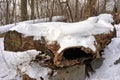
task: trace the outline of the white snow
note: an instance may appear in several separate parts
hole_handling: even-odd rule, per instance
[[[105,59],[102,66],[98,69],[97,69],[95,74],[91,75],[91,77],[85,80],[119,80],[120,78],[120,74],[119,76],[120,72],[120,63],[116,65],[114,65],[114,62],[120,58],[120,37],[119,36],[120,34],[117,34],[117,37],[112,39],[112,42],[105,48],[103,57],[105,58]],[[116,25],[117,32],[120,32],[120,25]]]
[[[120,26],[119,28],[120,24],[117,25],[115,25],[115,27],[117,31],[116,30],[117,37],[120,37]]]
[[[49,18],[41,18],[43,19],[38,19],[25,21],[13,24],[3,25],[5,26],[0,26],[0,33],[2,33],[6,32],[11,28],[18,25],[18,24],[27,23],[25,24],[29,23],[27,24],[33,24],[43,22],[48,22],[49,20]],[[61,20],[66,18],[63,16],[53,16],[52,18],[52,22],[55,22]]]
[[[1,48],[0,57],[0,61],[1,65],[0,66],[1,70],[0,68],[0,80],[14,80],[12,79],[18,80],[22,80],[22,79],[21,75],[26,74],[30,76],[32,78],[37,78],[35,79],[40,80],[40,77],[42,77],[46,80],[48,80],[48,75],[47,75],[48,73],[51,69],[43,67],[42,68],[39,64],[30,62],[33,60],[34,60],[35,57],[39,52],[35,50],[30,50],[23,52],[13,52],[3,51]],[[3,42],[1,39],[0,42],[2,42],[3,44]]]
[[[95,43],[95,38],[93,36],[85,37],[79,37],[73,36],[75,37],[71,36],[67,36],[63,38],[60,43],[61,48],[58,50],[58,54],[59,53],[66,48],[72,47],[83,46],[84,44],[84,47],[88,47],[94,51],[96,51],[96,49],[94,45],[95,44],[94,41]]]
[[[15,24],[8,24],[10,25],[0,26],[0,34],[6,32],[11,28],[15,26]]]
[[[34,50],[30,50],[22,52],[14,52],[4,51],[4,47],[3,40],[5,39],[1,38],[0,39],[0,64],[1,62],[0,66],[1,70],[0,68],[0,80],[22,80],[21,74],[22,75],[26,74],[28,75],[32,78],[37,78],[35,79],[40,80],[40,77],[42,77],[46,80],[48,80],[48,75],[47,75],[50,70],[51,72],[51,69],[43,67],[36,63],[31,62],[31,60],[34,60],[35,56],[41,52]]]

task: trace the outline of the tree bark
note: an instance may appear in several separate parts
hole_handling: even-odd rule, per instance
[[[9,22],[9,2],[10,1],[6,0],[6,18],[5,21],[7,25]]]
[[[31,5],[30,3],[31,7],[31,19],[35,19],[35,13],[34,15],[35,10],[34,9],[34,5],[35,1],[33,0],[31,0]]]
[[[27,0],[21,0],[21,21],[24,21],[28,19],[27,6]]]

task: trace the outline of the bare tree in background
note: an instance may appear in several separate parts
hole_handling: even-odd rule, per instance
[[[30,6],[31,10],[31,17],[29,18],[34,19],[35,19],[35,16],[34,11],[35,13],[34,7],[35,1],[34,0],[30,0],[31,2]]]
[[[114,5],[114,8],[113,13],[112,13],[114,18],[114,22],[115,24],[119,24],[120,22],[120,12],[118,7],[120,7],[119,5],[120,1],[118,0],[114,0],[114,1],[116,5]]]
[[[21,0],[21,21],[24,21],[28,19],[27,8],[27,0]]]
[[[96,6],[97,0],[87,0],[87,2],[85,6],[83,17],[85,19],[91,16],[95,16],[97,14],[96,10]]]
[[[71,9],[69,4],[69,0],[66,0],[66,8],[68,16],[69,18],[70,16],[70,22],[73,22],[73,17]]]
[[[106,4],[107,0],[104,0],[103,11],[102,9],[103,12],[101,13],[105,13],[106,9]]]
[[[6,14],[5,23],[8,24],[9,22],[9,0],[6,0]]]
[[[76,0],[75,11],[75,18],[76,20],[74,21],[78,21],[78,12],[79,8],[78,10],[79,6],[78,5],[79,1],[77,0]]]
[[[120,5],[120,0],[83,0],[85,1],[81,0],[0,0],[0,25],[6,25],[4,24],[14,23],[27,20],[30,19],[35,19],[46,18],[47,22],[49,17],[49,21],[52,21],[52,17],[55,16],[65,16],[68,23],[69,22],[75,22],[86,19],[87,18],[91,16],[95,16],[102,13],[109,13],[113,14],[116,19],[116,21],[120,20]],[[115,5],[113,10],[112,11],[106,10],[110,7],[107,6],[110,6],[110,1],[115,1]],[[81,2],[82,1],[84,2]]]
[[[12,0],[13,8],[12,6],[11,14],[10,23],[15,22],[16,24],[16,0]]]
[[[51,8],[50,12],[51,10],[50,14],[51,12],[49,19],[49,21],[52,21],[52,17],[54,12],[54,6],[55,0],[53,0],[52,5],[51,3]]]

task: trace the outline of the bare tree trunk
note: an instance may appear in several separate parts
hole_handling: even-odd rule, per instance
[[[21,21],[24,21],[28,19],[27,8],[27,0],[21,0]]]
[[[49,6],[49,0],[47,0],[47,4],[46,9],[47,10],[46,13],[46,17],[47,17],[51,16],[48,14],[50,13]]]
[[[55,1],[53,0],[51,7],[51,9],[52,9],[50,13],[51,13],[49,17],[49,21],[52,21],[52,17],[54,13],[54,5]]]
[[[100,0],[97,0],[97,14],[101,13],[100,12],[100,3],[99,5]]]
[[[35,9],[34,11],[34,5],[35,1],[33,0],[31,0],[31,5],[30,3],[31,9],[31,19],[35,19],[35,14],[34,13]]]
[[[61,0],[58,0],[58,5],[59,5],[61,10],[61,14],[65,13],[64,12],[62,4],[60,1]]]
[[[97,0],[91,0],[90,4],[91,8],[90,12],[90,16],[94,16],[97,15],[96,6]]]
[[[75,9],[76,7],[75,14],[75,21],[78,21],[79,17],[78,19],[78,5],[79,1],[77,0],[76,0],[76,4]]]
[[[114,22],[115,24],[119,24],[120,22],[120,15],[118,7],[119,7],[118,4],[119,2],[116,0],[114,0],[115,3],[114,8],[112,13],[114,18]]]
[[[16,24],[16,0],[12,0],[13,2],[13,7],[11,15],[12,19],[11,17],[10,23],[15,22]]]
[[[37,15],[36,13],[37,16],[35,17],[40,18],[39,6],[39,1],[38,0],[34,1],[36,2],[36,11]],[[42,12],[41,11],[41,13],[42,13]]]
[[[10,1],[6,0],[6,16],[5,21],[7,25],[9,22],[9,2]]]
[[[70,22],[73,22],[73,19],[72,12],[69,5],[69,0],[66,0],[66,7],[68,11],[69,15],[67,15],[71,18]]]
[[[106,4],[107,0],[104,0],[103,10],[102,10],[104,14],[106,11]]]
[[[97,0],[87,0],[87,3],[86,3],[83,16],[85,16],[83,18],[85,19],[91,16],[95,16],[96,14],[96,4]]]

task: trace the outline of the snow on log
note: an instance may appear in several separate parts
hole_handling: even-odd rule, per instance
[[[102,34],[94,35],[95,39],[95,45],[94,43],[96,50],[97,51],[94,51],[89,48],[87,48],[83,46],[70,47],[63,49],[61,53],[55,55],[54,60],[55,65],[59,66],[60,67],[68,66],[78,64],[84,64],[84,62],[92,58],[93,59],[102,57],[100,56],[103,49],[110,43],[112,38],[116,36],[114,36],[115,33],[113,32],[115,31],[111,32],[108,34]],[[48,48],[51,50],[52,50],[52,48]]]
[[[49,55],[54,63],[57,67],[62,67],[69,66],[77,64],[85,64],[87,60],[95,59],[96,58],[100,58],[101,52],[111,41],[112,38],[115,37],[116,32],[115,31],[113,24],[112,26],[113,19],[112,15],[108,14],[101,14],[101,15],[93,17],[91,17],[86,20],[79,22],[73,23],[55,22],[38,23],[34,24],[21,23],[14,27],[10,29],[10,30],[14,32],[14,30],[24,35],[28,36],[32,36],[35,37],[31,39],[30,43],[32,43],[33,48],[26,48],[26,50],[28,49],[32,49],[34,48],[42,52],[49,54]],[[11,44],[4,41],[5,43],[3,44]],[[22,46],[24,42],[22,38],[22,44]],[[29,39],[25,39],[29,42]],[[32,44],[30,44],[25,47],[27,47]],[[24,49],[24,45],[22,48]],[[11,47],[13,46],[14,48],[13,44]],[[20,49],[21,51],[21,46]],[[25,37],[21,37],[23,38]],[[7,34],[6,35],[7,37]],[[14,39],[14,36],[13,37]]]
[[[110,43],[112,38],[115,37],[115,30],[107,34],[100,34],[94,35],[95,38],[94,45],[96,49],[94,52],[92,49],[91,49],[87,47],[81,46],[73,46],[65,48],[59,53],[58,52],[60,48],[60,44],[55,41],[50,44],[47,44],[44,38],[44,42],[41,38],[41,40],[36,40],[35,42],[37,47],[38,47],[37,49],[42,51],[46,53],[47,53],[46,50],[49,50],[50,54],[52,53],[54,56],[54,60],[53,60],[55,65],[59,67],[72,66],[70,65],[81,64],[85,64],[85,60],[86,61],[90,59],[100,58],[102,56],[100,56],[103,49]],[[42,45],[44,44],[44,49],[43,49]],[[41,48],[37,46],[41,46],[42,48]]]

